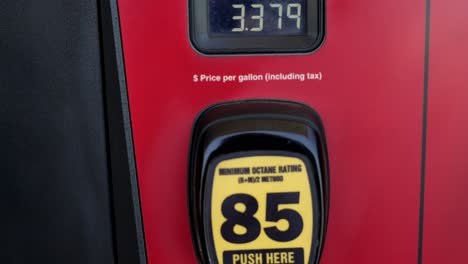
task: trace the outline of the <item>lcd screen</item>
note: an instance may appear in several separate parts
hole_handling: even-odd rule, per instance
[[[306,33],[307,15],[306,0],[212,0],[208,0],[209,33],[213,35],[245,36],[256,35],[302,35]]]

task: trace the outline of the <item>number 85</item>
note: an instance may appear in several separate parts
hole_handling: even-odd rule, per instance
[[[253,196],[246,194],[235,194],[228,197],[224,200],[221,208],[223,216],[227,219],[221,226],[221,235],[227,242],[238,244],[247,243],[255,240],[260,235],[261,229],[260,223],[254,216],[258,209],[258,202]],[[302,233],[303,227],[303,222],[302,218],[298,212],[291,209],[286,209],[278,210],[279,205],[284,204],[299,204],[300,192],[288,192],[286,193],[268,193],[266,204],[266,221],[271,222],[277,222],[281,220],[286,220],[289,224],[288,230],[283,231],[279,230],[276,226],[263,228],[266,234],[270,239],[280,242],[285,242],[294,240]],[[236,225],[242,226],[247,230],[242,234],[238,234],[233,230]],[[234,208],[236,204],[243,204],[245,208],[242,213]]]

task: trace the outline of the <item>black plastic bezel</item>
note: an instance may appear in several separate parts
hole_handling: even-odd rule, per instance
[[[303,104],[295,102],[278,100],[244,100],[217,104],[206,109],[199,114],[194,124],[188,164],[188,207],[190,219],[192,237],[196,254],[200,263],[211,263],[209,249],[205,235],[203,221],[203,204],[207,170],[212,161],[221,155],[239,152],[264,151],[288,151],[305,155],[305,157],[311,157],[311,164],[315,166],[314,173],[315,181],[319,187],[320,213],[319,236],[314,249],[316,258],[311,260],[310,264],[317,264],[320,259],[325,239],[328,219],[329,197],[329,180],[327,151],[324,127],[319,115],[311,108]],[[291,124],[266,124],[258,123],[259,120],[269,120],[275,122],[282,120]],[[244,123],[226,127],[224,124],[231,124],[240,121]],[[245,123],[248,120],[254,120],[254,123]]]
[[[325,33],[325,0],[307,0],[307,18],[305,35],[272,35],[268,36],[262,35],[254,35],[232,36],[209,34],[209,21],[208,0],[189,0],[189,31],[191,43],[194,49],[203,54],[211,55],[234,54],[253,54],[258,53],[262,54],[281,53],[309,53],[317,49],[322,43]]]

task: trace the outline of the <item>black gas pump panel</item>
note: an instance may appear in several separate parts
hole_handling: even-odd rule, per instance
[[[190,33],[192,44],[199,52],[209,54],[244,53],[280,53],[311,52],[321,44],[324,34],[324,0],[278,0],[274,1],[260,0],[251,1],[241,0],[190,0]]]
[[[328,211],[328,181],[327,154],[323,126],[317,113],[310,108],[298,103],[279,101],[243,101],[220,104],[209,108],[200,115],[194,126],[189,167],[189,204],[193,238],[200,262],[210,264],[276,264],[280,263],[301,264],[317,264],[324,244]]]

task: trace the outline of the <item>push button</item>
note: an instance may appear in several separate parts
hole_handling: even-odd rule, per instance
[[[189,167],[189,204],[192,227],[192,234],[199,258],[202,263],[237,264],[318,264],[325,236],[328,209],[328,175],[324,131],[318,115],[308,107],[297,103],[277,101],[244,101],[217,105],[205,110],[197,120],[194,127]]]

